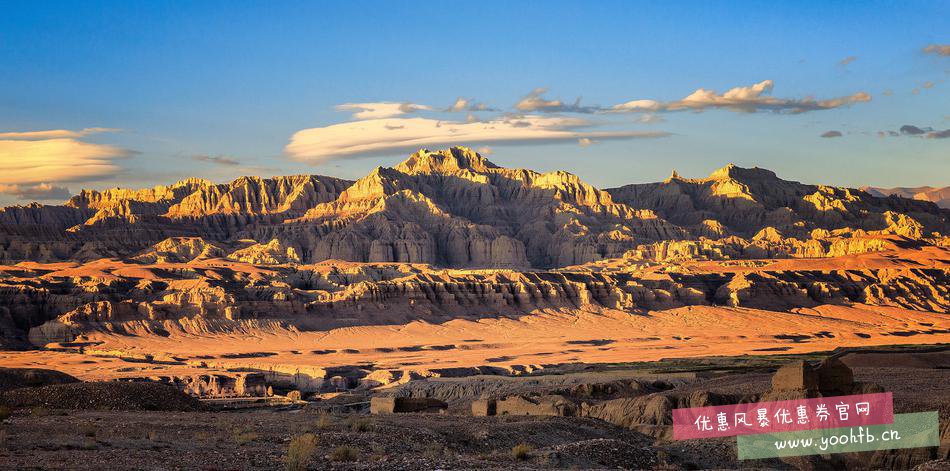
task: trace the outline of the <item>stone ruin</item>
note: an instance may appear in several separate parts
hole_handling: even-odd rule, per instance
[[[779,368],[772,377],[771,390],[763,395],[760,401],[774,401],[792,399],[837,396],[879,392],[884,392],[879,386],[865,383],[855,382],[852,370],[846,364],[836,357],[829,357],[816,366],[804,361],[797,361],[786,364]]]
[[[443,401],[434,398],[392,397],[386,397],[378,396],[372,398],[370,402],[370,410],[371,414],[415,413],[442,413],[448,408],[447,404]]]
[[[574,416],[577,412],[577,407],[572,401],[561,395],[527,396],[516,395],[501,399],[480,399],[473,402],[471,407],[472,415],[477,416],[508,415],[560,416]]]

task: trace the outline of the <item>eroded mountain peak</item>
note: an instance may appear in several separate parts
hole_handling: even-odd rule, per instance
[[[453,174],[463,170],[467,170],[478,173],[482,173],[499,167],[471,149],[463,146],[456,146],[449,149],[434,151],[423,149],[413,154],[394,168],[399,171],[409,174],[425,174],[434,173]]]
[[[730,179],[740,181],[757,181],[782,180],[772,171],[758,167],[746,168],[737,166],[733,163],[730,163],[725,166],[711,173],[706,180],[725,180]]]

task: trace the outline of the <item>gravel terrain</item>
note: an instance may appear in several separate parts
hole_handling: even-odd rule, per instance
[[[41,407],[49,409],[133,410],[176,411],[198,410],[202,407],[199,401],[173,387],[157,383],[102,382],[98,383],[76,383],[56,384],[39,387],[20,388],[0,393],[0,403],[15,408],[26,408]]]
[[[738,461],[734,438],[671,441],[646,422],[633,422],[630,429],[591,417],[498,416],[474,418],[462,405],[474,397],[499,393],[551,392],[572,394],[577,401],[607,401],[619,395],[622,405],[646,395],[695,396],[704,393],[757,397],[771,387],[771,365],[749,364],[747,372],[670,380],[633,380],[622,370],[599,373],[582,372],[551,376],[455,378],[417,381],[391,390],[386,394],[439,396],[457,404],[442,414],[413,413],[372,416],[365,410],[372,391],[362,390],[321,401],[225,411],[158,383],[61,383],[65,378],[44,372],[26,382],[51,384],[0,391],[0,469],[157,470],[331,469],[342,470],[489,469],[648,469],[665,470],[708,469],[866,469],[869,463],[881,463],[885,469],[910,469],[929,460],[926,470],[950,469],[946,459],[950,442],[950,369],[919,362],[933,357],[920,357],[905,366],[890,364],[885,367],[858,366],[853,369],[855,380],[878,385],[894,394],[896,412],[940,411],[942,447],[853,454],[825,455],[801,459]],[[7,372],[8,384],[21,384],[33,372]],[[657,364],[658,369],[687,370],[679,361],[676,365]],[[709,365],[698,364],[704,372]]]
[[[40,416],[18,412],[0,427],[0,469],[147,469],[194,469],[217,470],[246,469],[283,469],[293,438],[309,432],[316,436],[316,448],[310,469],[546,469],[554,467],[651,469],[661,463],[651,446],[652,438],[593,419],[550,417],[467,417],[411,414],[384,416],[325,414],[309,410],[290,411],[208,412],[154,412],[66,411]],[[511,448],[525,443],[530,451],[525,459],[514,458]],[[351,457],[341,457],[339,450],[346,445],[354,450]]]

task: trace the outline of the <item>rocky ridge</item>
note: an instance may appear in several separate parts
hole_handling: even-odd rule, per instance
[[[781,311],[824,304],[858,304],[934,312],[950,312],[950,272],[944,264],[932,267],[774,270],[762,267],[750,271],[739,267],[720,273],[659,265],[647,269],[617,268],[540,271],[487,270],[434,270],[424,265],[392,264],[351,264],[287,265],[266,269],[212,258],[206,262],[141,265],[135,263],[103,264],[93,271],[55,266],[23,265],[0,270],[0,337],[11,345],[31,340],[37,345],[71,341],[90,329],[126,334],[167,336],[170,331],[200,334],[269,328],[309,330],[326,330],[349,324],[354,317],[367,324],[489,317],[524,314],[547,309],[570,311],[621,311],[631,314],[694,305],[749,307]]]
[[[627,256],[647,260],[662,260],[669,254],[715,259],[777,257],[828,257],[882,250],[890,244],[881,237],[900,236],[916,244],[947,245],[948,211],[931,203],[896,197],[878,197],[864,191],[784,181],[768,170],[726,166],[704,179],[687,179],[675,175],[663,182],[601,190],[564,171],[546,173],[499,167],[466,147],[437,151],[419,150],[394,168],[379,168],[355,182],[322,176],[244,177],[223,185],[196,178],[143,190],[85,190],[61,206],[33,204],[0,209],[0,260],[6,263],[76,261],[116,258],[151,263],[170,253],[169,261],[221,256],[257,264],[312,263],[333,259],[360,262],[424,263],[444,267],[555,268]],[[192,245],[215,247],[210,253],[192,253]]]

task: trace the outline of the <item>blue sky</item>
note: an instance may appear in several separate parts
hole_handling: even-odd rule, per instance
[[[546,171],[564,168],[601,187],[663,179],[675,168],[683,175],[700,177],[727,163],[770,168],[786,179],[850,186],[950,185],[950,139],[938,138],[950,125],[950,57],[938,46],[950,44],[949,2],[461,2],[2,2],[0,21],[0,171],[0,203],[28,199],[52,188],[149,186],[195,175],[223,182],[242,174],[320,173],[356,179],[377,166],[397,163],[408,151],[392,142],[446,142],[444,122],[476,148],[489,148],[496,164]],[[338,105],[382,102],[419,105],[361,119],[336,109]],[[460,97],[485,106],[483,111],[446,112]],[[534,106],[522,100],[537,88],[546,89]],[[700,89],[713,92],[708,100],[683,100]],[[49,129],[73,132],[56,136],[28,134]],[[916,126],[922,133],[900,132],[904,125]],[[633,101],[641,104],[625,111],[617,106]],[[723,96],[737,86],[738,101]],[[55,149],[46,146],[46,138],[59,139]],[[819,137],[830,130],[841,137]]]

